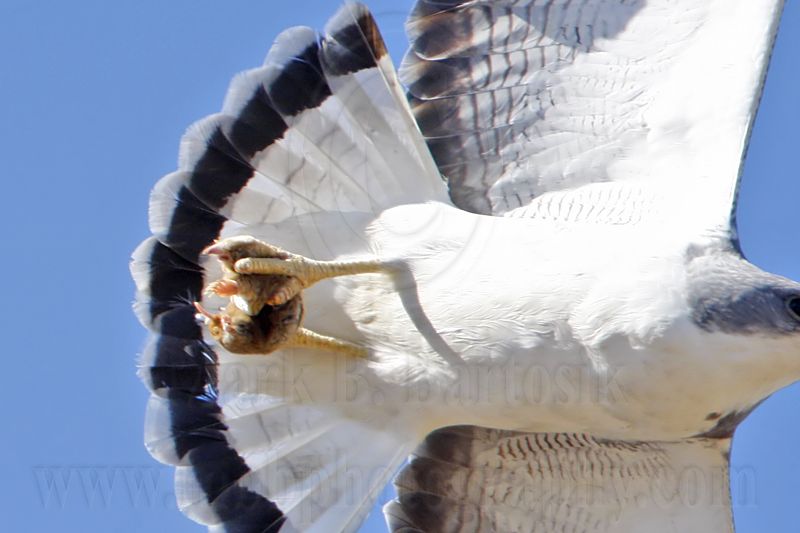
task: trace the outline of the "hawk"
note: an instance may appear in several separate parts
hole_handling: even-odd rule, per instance
[[[411,457],[394,480],[399,496],[383,509],[391,532],[622,531],[732,531],[727,469],[731,438],[738,423],[768,395],[800,378],[800,284],[753,267],[740,253],[734,216],[739,173],[783,4],[782,0],[418,0],[406,24],[412,45],[397,74],[367,7],[348,3],[331,18],[321,36],[309,28],[292,28],[278,36],[263,65],[234,78],[221,111],[193,125],[182,139],[178,171],[161,178],[152,191],[149,216],[152,235],[135,250],[131,268],[137,287],[136,313],[152,332],[140,366],[150,392],[144,441],[156,459],[176,466],[176,492],[180,509],[215,532],[355,531],[389,478]]]

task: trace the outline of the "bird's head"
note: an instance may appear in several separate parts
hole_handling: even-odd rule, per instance
[[[764,271],[749,263],[737,253],[703,255],[690,260],[688,271],[688,299],[692,322],[702,331],[699,357],[709,363],[709,389],[713,388],[710,382],[715,380],[737,400],[736,412],[746,413],[772,393],[800,379],[800,283]]]
[[[699,257],[691,261],[689,271],[689,290],[693,321],[702,329],[709,332],[717,332],[777,339],[782,338],[800,341],[800,283],[761,270],[736,254],[722,254]],[[800,362],[800,344],[796,356]]]

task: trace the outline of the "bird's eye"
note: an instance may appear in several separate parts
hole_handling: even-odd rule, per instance
[[[790,313],[796,320],[800,321],[800,296],[795,296],[789,298],[786,303],[788,309]]]
[[[235,324],[235,327],[237,334],[242,335],[249,335],[250,333],[250,329],[249,324],[242,322],[240,323]]]

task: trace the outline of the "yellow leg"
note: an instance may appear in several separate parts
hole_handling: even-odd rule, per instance
[[[379,261],[318,261],[298,256],[293,256],[286,260],[282,259],[249,257],[236,261],[234,268],[237,273],[242,274],[282,275],[295,277],[300,280],[304,289],[324,279],[355,274],[384,272],[388,271],[388,267]]]
[[[205,249],[204,253],[217,256],[223,266],[224,278],[211,283],[205,291],[219,296],[233,298],[228,311],[219,317],[200,310],[207,318],[220,321],[226,316],[232,323],[234,314],[241,313],[244,317],[237,315],[239,323],[261,328],[263,321],[255,321],[251,317],[258,315],[265,304],[275,307],[270,313],[298,298],[295,304],[302,305],[299,296],[302,290],[324,279],[355,274],[389,272],[393,269],[387,264],[377,260],[355,261],[318,261],[294,254],[256,239],[250,236],[238,236],[225,239]],[[269,331],[258,331],[266,336],[257,347],[247,343],[247,339],[242,340],[243,348],[235,350],[229,346],[224,346],[235,353],[269,353],[261,349],[268,343],[271,351],[279,347],[303,347],[335,352],[349,356],[363,358],[368,356],[368,350],[349,342],[319,334],[301,327],[293,333],[288,333],[284,323],[271,321]],[[276,331],[288,334],[288,340],[279,339]],[[228,331],[228,337],[234,335],[235,331]],[[294,328],[300,324],[295,321]]]
[[[368,350],[352,343],[332,337],[322,335],[301,327],[297,331],[293,337],[287,342],[286,347],[295,347],[310,348],[331,351],[354,357],[365,358],[368,356]]]

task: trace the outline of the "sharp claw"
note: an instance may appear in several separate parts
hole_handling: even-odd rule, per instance
[[[281,294],[277,295],[274,295],[266,300],[266,304],[270,306],[276,307],[284,304],[288,300]]]
[[[198,313],[202,315],[206,318],[210,320],[215,320],[217,317],[217,315],[214,315],[204,308],[200,302],[195,300],[194,305],[194,306]]]
[[[273,306],[278,306],[283,304],[287,302],[291,297],[291,291],[287,288],[284,287],[268,297],[266,301],[267,304]]]
[[[222,252],[222,247],[219,242],[218,244],[216,242],[212,244],[203,249],[201,253],[207,255],[211,255],[218,254]]]
[[[222,297],[229,297],[238,294],[239,290],[239,285],[235,280],[229,279],[222,279],[210,283],[204,290],[205,295],[214,295]]]
[[[215,242],[215,243],[203,249],[201,253],[207,255],[216,257],[221,263],[224,270],[230,269],[231,266],[232,256],[226,245],[220,242]]]
[[[217,255],[222,259],[228,255],[226,248],[221,242],[216,242],[211,245],[203,249],[201,253],[205,255]]]

